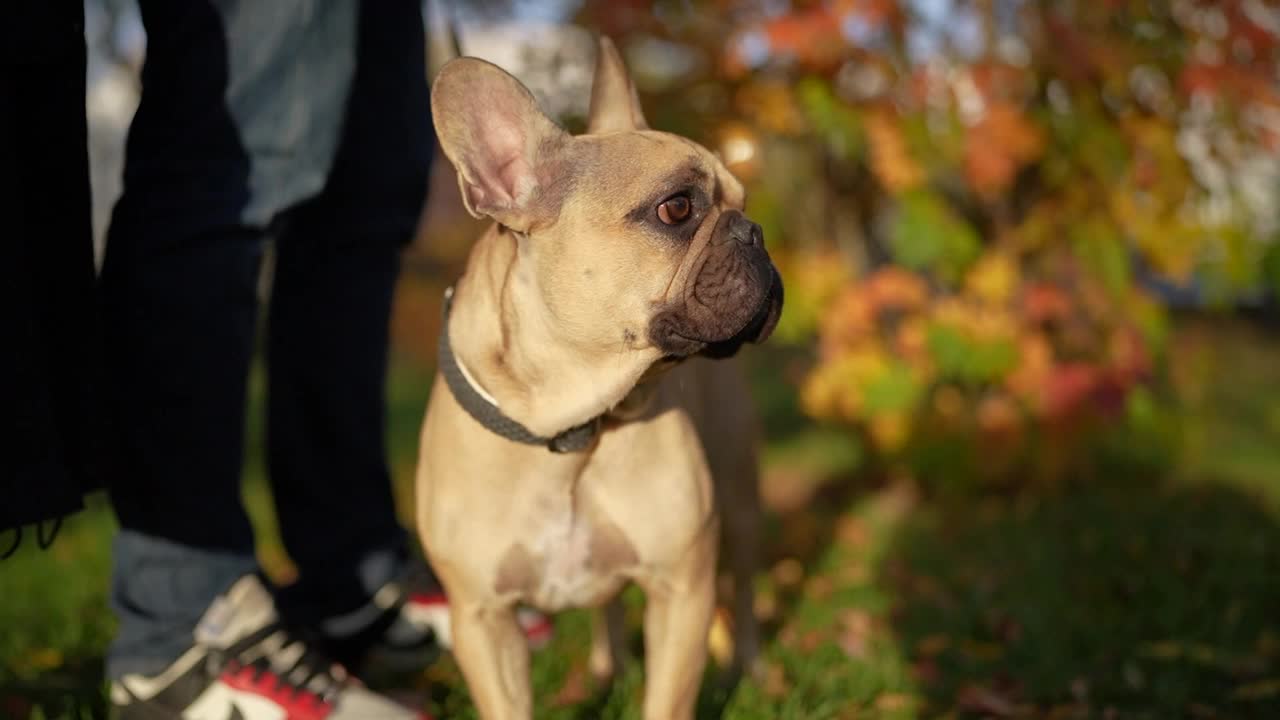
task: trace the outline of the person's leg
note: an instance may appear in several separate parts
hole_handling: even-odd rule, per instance
[[[284,546],[299,570],[299,580],[278,594],[285,614],[308,625],[363,604],[397,573],[406,556],[405,531],[397,521],[385,453],[385,381],[390,307],[400,248],[397,237],[331,226],[312,208],[302,208],[279,236],[268,324],[268,432],[269,469]]]
[[[126,154],[125,193],[113,211],[101,281],[107,381],[115,422],[108,488],[121,528],[115,547],[112,605],[119,618],[119,632],[108,653],[108,675],[159,672],[193,643],[192,629],[217,594],[254,567],[252,530],[241,503],[240,488],[246,383],[255,332],[257,278],[262,248],[261,232],[239,225],[239,215],[247,200],[248,158],[223,98],[228,84],[226,43],[220,17],[206,2],[143,2],[142,9],[149,37],[142,101],[130,131]]]
[[[312,623],[360,607],[400,572],[408,556],[405,532],[396,518],[385,452],[385,386],[391,304],[401,250],[414,231],[425,197],[432,138],[424,63],[424,41],[420,5],[413,0],[362,2],[359,18],[357,64],[341,140],[326,187],[319,197],[290,212],[280,234],[268,329],[269,396],[268,441],[270,472],[285,547],[299,568],[299,582],[279,595],[283,611]]]
[[[112,227],[103,277],[108,370],[118,415],[118,462],[113,471],[109,494],[122,529],[114,545],[112,604],[121,624],[108,659],[109,674],[150,673],[166,666],[191,644],[191,629],[216,595],[255,566],[252,531],[241,502],[240,487],[246,384],[254,336],[259,235],[245,230],[210,231],[196,236],[176,236],[156,229],[119,222]]]

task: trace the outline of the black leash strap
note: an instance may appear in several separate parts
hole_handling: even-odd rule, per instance
[[[484,397],[465,376],[451,348],[449,337],[449,318],[453,296],[453,287],[445,291],[443,306],[443,319],[438,348],[438,365],[450,391],[461,407],[473,418],[491,432],[506,439],[523,444],[543,446],[554,453],[566,453],[584,450],[592,445],[600,430],[601,418],[597,416],[580,425],[572,427],[549,438],[537,435],[515,420],[502,413],[500,409]]]
[[[53,543],[62,527],[63,517],[58,516],[49,521],[41,521],[35,524],[36,543],[40,550],[47,550]],[[17,525],[10,528],[13,532],[12,541],[0,551],[0,560],[5,560],[15,555],[23,540],[23,526]],[[48,527],[46,530],[46,522],[48,522]],[[0,531],[1,536],[4,531]]]
[[[38,547],[42,550],[48,549],[56,538],[62,526],[63,517],[59,516],[50,521],[49,528],[46,533],[45,522],[41,522],[36,526],[37,542]]]

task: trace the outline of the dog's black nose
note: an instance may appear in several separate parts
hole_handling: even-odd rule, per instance
[[[751,247],[763,247],[763,230],[757,223],[751,221],[740,213],[731,219],[732,224],[729,229],[731,236],[738,242]]]

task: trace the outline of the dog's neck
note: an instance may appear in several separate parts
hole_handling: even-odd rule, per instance
[[[622,403],[657,359],[656,353],[624,349],[575,349],[560,333],[546,308],[528,257],[522,253],[518,236],[495,225],[482,235],[473,250],[465,273],[457,286],[448,330],[456,358],[478,390],[492,397],[502,412],[538,435],[548,437],[603,414]]]

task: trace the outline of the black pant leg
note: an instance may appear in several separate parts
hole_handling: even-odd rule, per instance
[[[109,491],[122,528],[200,548],[252,553],[252,531],[241,501],[240,485],[247,381],[255,335],[257,278],[262,245],[261,233],[243,228],[219,228],[183,236],[144,222],[112,224],[101,286],[104,306],[106,361],[116,422],[116,451]]]
[[[226,101],[234,82],[225,17],[210,0],[143,0],[140,6],[148,37],[142,96],[127,138],[123,194],[113,210],[101,280],[108,382],[116,427],[108,489],[123,529],[206,550],[253,553],[252,533],[240,496],[246,387],[255,334],[257,279],[263,245],[262,230],[243,225],[241,214],[249,202],[251,162],[241,128]]]
[[[388,557],[406,554],[405,532],[396,518],[386,456],[385,382],[391,305],[401,249],[412,236],[425,198],[432,137],[424,63],[424,37],[420,5],[413,0],[365,0],[360,7],[356,70],[341,140],[326,187],[319,197],[292,212],[278,243],[278,256],[268,331],[269,393],[268,452],[275,500],[285,547],[300,569],[300,582],[280,597],[286,610],[305,617],[345,611],[366,601],[378,583],[388,581]]]
[[[349,609],[367,600],[369,591],[361,580],[361,565],[374,552],[402,553],[405,535],[396,518],[385,451],[385,387],[389,316],[400,247],[392,239],[339,231],[301,220],[280,235],[268,326],[268,446],[270,474],[284,546],[300,570],[299,582],[281,597],[297,617],[320,616]]]

